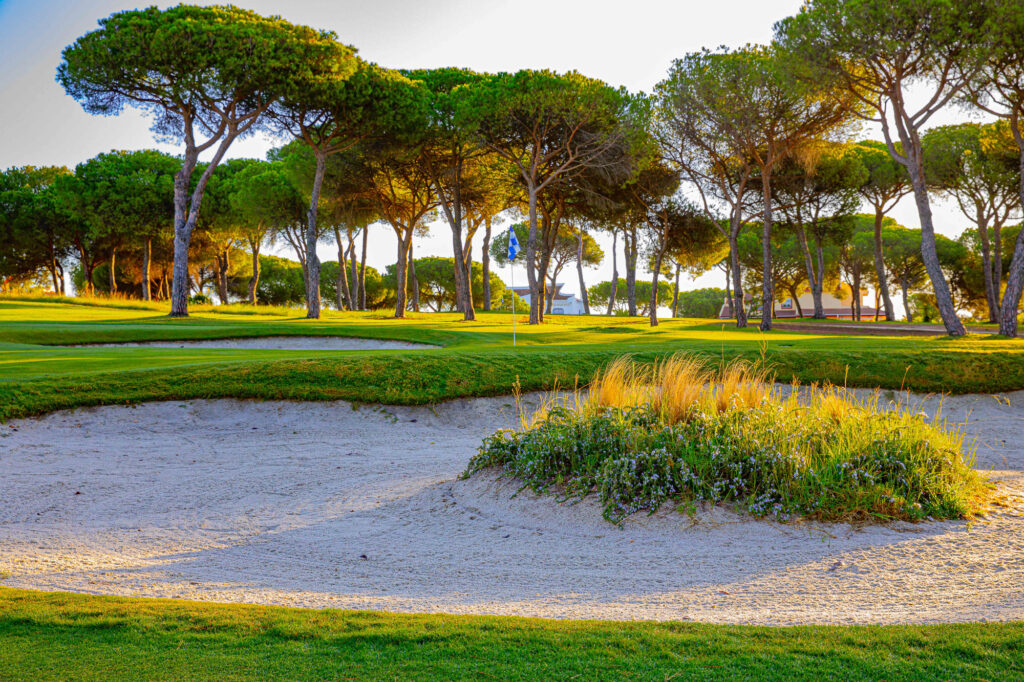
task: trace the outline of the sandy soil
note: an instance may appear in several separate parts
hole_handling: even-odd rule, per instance
[[[306,350],[366,350],[439,348],[439,346],[393,340],[370,339],[350,337],[312,336],[268,336],[262,337],[196,340],[161,341],[91,344],[82,347],[138,347],[171,348],[240,349]]]
[[[1006,507],[982,521],[853,528],[844,525],[784,524],[752,520],[721,510],[703,511],[694,518],[669,511],[634,517],[619,528],[602,520],[595,502],[566,505],[525,493],[513,498],[515,484],[483,475],[463,482],[456,478],[484,435],[513,421],[509,398],[458,401],[433,408],[355,408],[345,403],[199,401],[85,409],[0,425],[0,584],[38,589],[307,606],[582,618],[684,620],[738,623],[912,623],[1023,619],[1024,611],[1024,391],[998,399],[988,396],[947,398],[943,413],[965,420],[968,432],[985,434],[978,447],[978,467],[995,469],[1009,496]],[[934,411],[936,400],[925,400],[922,408]]]

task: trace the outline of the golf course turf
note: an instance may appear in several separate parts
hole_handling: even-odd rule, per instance
[[[49,593],[0,588],[0,679],[153,679],[327,679],[508,680],[617,679],[884,680],[1019,679],[1024,673],[1024,623],[915,626],[817,626],[780,628],[682,623],[562,621],[523,618],[321,610]]]
[[[326,313],[321,321],[307,321],[298,309],[197,307],[187,319],[168,319],[165,304],[0,296],[0,421],[74,407],[177,399],[222,398],[348,400],[368,403],[427,404],[454,398],[508,394],[517,380],[523,391],[585,383],[611,360],[626,354],[647,362],[681,351],[727,361],[737,357],[770,365],[777,379],[925,392],[988,393],[1024,389],[1024,341],[977,336],[965,338],[822,335],[781,331],[736,330],[730,321],[665,320],[655,329],[639,318],[553,316],[539,328],[520,324],[514,349],[508,313],[479,313],[475,323],[450,314],[411,314],[407,320],[391,320],[387,312]],[[1020,679],[1024,674],[1024,623],[893,626],[814,626],[781,628],[683,623],[560,621],[522,618],[318,610],[27,591],[3,587],[5,574],[0,566],[0,679],[695,679]],[[289,335],[339,335],[436,344],[441,349],[336,351],[71,346],[81,344]]]
[[[1024,388],[1024,341],[987,336],[960,338],[819,335],[780,331],[763,334],[753,327],[739,331],[730,322],[688,319],[664,320],[656,329],[640,318],[551,316],[543,326],[518,325],[517,346],[513,349],[509,313],[479,313],[477,322],[463,322],[454,314],[410,314],[407,320],[392,320],[386,312],[350,313],[327,312],[320,321],[307,320],[295,309],[197,308],[188,319],[171,319],[162,304],[81,302],[75,299],[0,298],[0,420],[74,407],[175,399],[224,398],[338,400],[393,404],[428,404],[456,398],[508,394],[517,380],[524,391],[587,383],[598,370],[615,358],[627,354],[646,362],[681,351],[726,361],[736,358],[768,363],[779,381],[824,382],[857,387],[957,393],[992,393]],[[331,351],[67,346],[85,344],[290,335],[330,335],[399,340],[440,345],[441,349],[370,351]]]

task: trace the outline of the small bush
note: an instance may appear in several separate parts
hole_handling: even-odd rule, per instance
[[[212,301],[209,296],[200,293],[189,296],[188,301],[189,305],[212,305]]]
[[[964,453],[962,434],[945,422],[934,426],[901,406],[879,411],[876,397],[861,401],[843,389],[812,386],[783,397],[762,368],[738,362],[714,371],[692,358],[680,355],[648,368],[621,359],[611,364],[585,394],[577,393],[567,399],[551,399],[520,431],[502,430],[485,439],[465,474],[496,466],[540,493],[554,488],[571,498],[596,493],[603,504],[605,518],[617,522],[639,510],[656,511],[665,501],[731,503],[754,515],[786,520],[798,516],[827,521],[911,520],[962,518],[977,512],[989,489],[984,476],[972,468],[973,452]]]

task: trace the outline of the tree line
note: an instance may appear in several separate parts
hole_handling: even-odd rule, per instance
[[[822,292],[844,279],[857,297],[862,286],[873,285],[886,319],[895,319],[891,290],[899,288],[905,303],[922,290],[951,335],[964,334],[960,311],[984,315],[1014,336],[1024,277],[1024,240],[1014,226],[1024,194],[1024,142],[1019,119],[1024,107],[1024,12],[1014,0],[811,0],[794,16],[777,23],[771,45],[699,51],[677,59],[651,94],[631,93],[580,74],[530,70],[485,75],[468,69],[388,70],[363,60],[335,35],[233,7],[149,9],[115,13],[64,51],[57,79],[90,113],[113,115],[131,105],[152,113],[154,134],[182,143],[182,156],[157,159],[152,152],[103,154],[70,173],[56,169],[13,169],[5,175],[2,230],[33,233],[0,257],[2,271],[30,262],[50,272],[56,289],[67,252],[75,252],[87,287],[102,252],[116,290],[116,256],[129,241],[139,249],[147,289],[152,281],[171,301],[171,315],[186,315],[199,252],[210,251],[218,292],[226,293],[233,247],[246,242],[252,270],[249,300],[256,300],[261,248],[274,236],[291,244],[301,265],[307,317],[320,315],[322,276],[315,246],[332,235],[339,251],[334,291],[344,307],[364,307],[365,245],[373,222],[390,227],[397,247],[393,272],[395,317],[420,304],[413,238],[438,216],[451,228],[453,307],[472,320],[479,295],[486,309],[492,301],[490,262],[504,253],[491,225],[501,214],[519,217],[533,324],[550,312],[554,281],[566,265],[576,263],[584,306],[592,308],[582,269],[595,258],[593,232],[608,231],[614,236],[607,313],[614,309],[622,285],[629,314],[645,310],[654,326],[662,279],[721,268],[737,326],[746,326],[748,310],[759,311],[761,329],[770,329],[777,294],[810,288],[817,317],[822,317]],[[265,161],[223,160],[233,140],[258,131],[280,136],[287,142]],[[958,241],[935,234],[930,202],[936,194],[952,198],[972,225]],[[925,128],[934,114],[953,105],[986,111],[996,123]],[[913,196],[921,229],[905,231],[886,217],[903,196]],[[52,235],[77,230],[106,238],[101,248]],[[863,121],[877,122],[884,140],[852,142]],[[39,194],[38,211],[62,206],[50,223],[18,203]],[[474,291],[473,239],[483,239],[479,294]],[[637,304],[637,263],[653,273]],[[132,154],[148,155],[152,169],[133,171]],[[112,202],[104,181],[131,200]],[[624,279],[620,284],[617,242],[622,241]],[[77,213],[90,227],[67,227]],[[757,285],[760,302],[743,295]],[[151,189],[164,203],[145,201]],[[160,262],[157,278],[147,269]]]

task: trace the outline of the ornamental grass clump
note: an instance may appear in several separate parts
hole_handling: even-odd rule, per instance
[[[626,358],[614,361],[584,390],[565,397],[551,396],[531,419],[523,418],[523,430],[501,430],[486,438],[465,474],[496,466],[537,493],[554,492],[568,500],[596,493],[604,506],[604,516],[615,523],[642,509],[652,513],[669,501],[691,509],[698,503],[729,503],[756,516],[788,520],[796,516],[825,521],[870,521],[966,518],[978,512],[991,489],[983,475],[972,468],[974,448],[966,448],[959,429],[945,421],[931,422],[902,403],[880,411],[878,393],[865,400],[842,388],[827,386],[793,387],[787,395],[773,384],[764,366],[738,362],[715,368],[697,359],[680,354],[652,366],[639,365]]]

